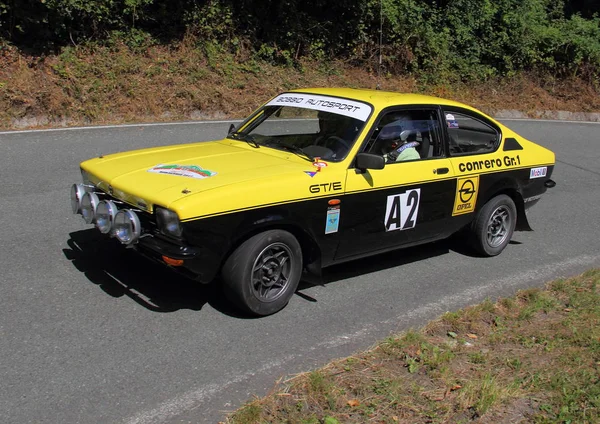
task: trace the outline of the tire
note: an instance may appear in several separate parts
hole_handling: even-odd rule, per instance
[[[240,245],[227,259],[222,269],[221,274],[226,296],[241,309],[253,315],[262,316],[273,314],[286,306],[298,286],[302,270],[302,252],[300,244],[294,236],[288,232],[281,230],[269,230],[252,237]]]
[[[472,243],[473,248],[479,253],[487,257],[495,256],[501,253],[511,240],[515,228],[517,216],[516,207],[513,200],[508,195],[499,195],[488,201],[478,213],[471,227]]]

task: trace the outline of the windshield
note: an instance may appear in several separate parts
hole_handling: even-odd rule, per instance
[[[310,160],[318,157],[324,160],[336,162],[345,158],[362,129],[372,110],[370,106],[361,102],[325,96],[296,93],[286,93],[276,97],[240,126],[241,129],[230,134],[229,138],[246,141],[255,147],[263,146],[288,151]]]

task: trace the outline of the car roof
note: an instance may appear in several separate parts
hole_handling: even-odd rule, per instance
[[[437,97],[418,94],[394,92],[369,89],[343,88],[302,88],[289,91],[333,96],[361,101],[369,103],[378,108],[384,108],[396,105],[413,105],[417,104],[430,105],[443,105],[460,107],[472,110],[482,114],[482,112],[468,105],[451,100]]]

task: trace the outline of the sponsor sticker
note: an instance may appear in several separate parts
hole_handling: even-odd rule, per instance
[[[520,155],[512,156],[507,155],[502,158],[494,158],[482,160],[478,160],[460,163],[459,162],[458,168],[460,172],[469,172],[486,170],[491,169],[497,169],[505,167],[512,167],[521,165]]]
[[[449,128],[459,128],[459,125],[455,118],[455,116],[449,113],[446,115],[447,124]]]
[[[319,170],[328,166],[326,162],[319,161],[315,161],[314,163],[313,161],[313,166],[317,167]]]
[[[475,177],[461,178],[457,179],[457,186],[454,207],[453,212],[453,216],[474,212],[476,204],[479,180],[479,176],[473,176]]]
[[[340,211],[340,207],[339,206],[335,207],[329,207],[327,211],[326,220],[325,234],[329,234],[338,232],[339,227]]]
[[[206,178],[211,177],[218,173],[207,170],[195,165],[190,165],[164,164],[160,164],[148,170],[148,172],[172,175],[198,179],[202,179]]]
[[[330,112],[358,119],[364,122],[368,119],[372,109],[368,104],[352,100],[327,96],[298,93],[286,93],[278,96],[268,103],[269,106],[290,106],[308,109]]]
[[[546,176],[547,174],[547,167],[539,167],[535,168],[532,168],[530,171],[530,179],[541,178]]]
[[[312,178],[313,177],[315,176],[317,172],[315,171],[304,171],[304,173],[305,173]]]

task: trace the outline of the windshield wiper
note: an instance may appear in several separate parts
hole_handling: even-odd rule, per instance
[[[247,142],[247,143],[253,147],[258,148],[260,147],[259,143],[256,141],[252,135],[248,134],[239,131],[235,131],[231,133],[226,136],[235,140],[239,140]]]
[[[286,142],[279,142],[274,144],[281,147],[286,150],[287,150],[307,159],[312,162],[315,159],[311,155],[307,153],[301,148],[295,145],[284,143]]]

